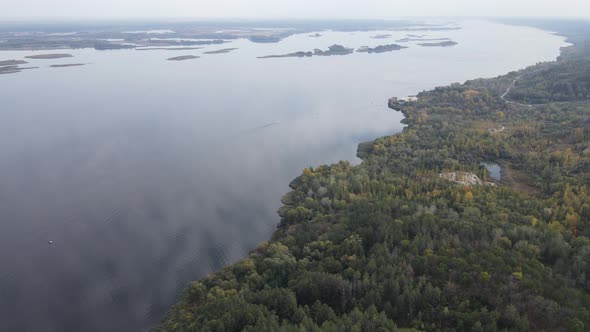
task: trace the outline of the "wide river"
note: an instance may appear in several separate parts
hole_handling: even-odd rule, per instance
[[[258,44],[245,40],[188,51],[123,51],[65,50],[75,58],[54,60],[27,60],[40,68],[0,77],[0,331],[142,331],[159,320],[187,283],[235,261],[269,237],[277,225],[281,196],[289,190],[288,183],[306,167],[346,160],[356,163],[357,143],[400,131],[402,115],[386,108],[389,96],[405,97],[440,85],[503,74],[541,61],[555,60],[565,39],[545,31],[481,21],[463,21],[459,31],[322,32],[318,39],[305,34],[294,35],[278,43]],[[372,46],[393,43],[409,34],[423,34],[428,38],[448,37],[460,44],[453,47],[422,47],[413,42],[403,43],[410,48],[383,54],[356,53],[348,56],[261,59],[257,56],[312,50],[338,44],[348,47]],[[56,52],[24,52],[0,51],[0,60],[21,59],[26,55]],[[175,62],[165,59],[186,54],[201,55],[199,59]],[[202,52],[231,47],[239,48],[227,54],[206,54]],[[51,68],[49,64],[89,63],[83,67]],[[370,38],[383,33],[393,34],[391,39]]]

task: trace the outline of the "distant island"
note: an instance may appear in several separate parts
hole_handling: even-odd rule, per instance
[[[26,64],[29,62],[22,60],[16,60],[12,59],[10,60],[4,60],[0,61],[0,74],[10,74],[17,73],[23,70],[30,69],[34,69],[39,67],[20,67],[20,65]]]
[[[39,54],[41,55],[37,55],[25,56],[25,58],[32,59],[56,59],[73,57],[73,55],[69,54]]]
[[[319,33],[316,33],[312,35],[309,35],[309,37],[316,38],[320,37],[323,35]]]
[[[428,47],[448,47],[457,45],[459,43],[449,40],[446,41],[429,43],[418,43],[418,45]]]
[[[309,57],[313,56],[313,52],[298,51],[298,52],[289,53],[280,55],[271,55],[257,57],[260,59],[275,58],[297,57]]]
[[[50,67],[55,68],[60,68],[71,67],[82,66],[87,65],[84,63],[75,63],[71,64],[58,64],[50,65]]]
[[[8,66],[0,66],[0,74],[11,74],[20,72],[23,70],[31,69],[35,69],[39,67],[21,67],[14,65],[10,65]]]
[[[354,53],[354,48],[347,48],[341,45],[336,44],[329,47],[328,50],[324,50],[316,49],[312,52],[308,52],[302,51],[285,54],[279,55],[272,55],[257,57],[261,59],[274,58],[297,57],[325,56],[340,55],[346,55]]]
[[[134,50],[141,51],[161,50],[179,51],[177,50],[196,50],[204,48],[202,47],[171,47],[173,48],[167,47],[150,47],[148,48],[137,48]]]
[[[396,44],[391,44],[387,45],[382,45],[372,48],[364,46],[357,50],[357,52],[362,53],[381,53],[395,51],[403,49],[407,47]]]
[[[236,50],[239,48],[227,48],[218,50],[203,52],[203,54],[217,54],[228,53],[234,50]]]
[[[179,56],[166,59],[169,61],[181,61],[195,59],[200,58],[199,56],[189,55],[185,55],[183,56]]]
[[[354,52],[354,48],[347,48],[341,45],[336,44],[329,47],[328,50],[324,51],[319,49],[315,49],[314,51],[314,55],[319,56],[345,55],[351,54]]]
[[[388,39],[392,37],[392,35],[390,34],[380,34],[373,36],[370,38],[377,39]]]
[[[15,66],[23,64],[27,64],[28,62],[21,60],[3,60],[5,61],[0,61],[0,66]]]

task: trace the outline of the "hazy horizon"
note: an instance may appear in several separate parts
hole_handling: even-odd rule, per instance
[[[196,3],[185,0],[170,0],[165,3],[155,0],[146,0],[139,4],[134,0],[106,0],[99,3],[84,3],[73,0],[57,0],[50,2],[42,0],[24,0],[17,3],[4,4],[0,18],[4,20],[69,20],[86,19],[103,20],[164,19],[168,20],[211,19],[342,19],[392,19],[426,17],[463,17],[516,18],[559,18],[590,19],[590,3],[577,0],[550,1],[546,0],[525,0],[517,2],[508,0],[486,1],[452,0],[430,0],[406,1],[368,0],[362,4],[350,1],[325,0],[319,3],[309,0],[287,0],[278,5],[272,0],[252,0],[247,2],[232,0],[203,1]]]

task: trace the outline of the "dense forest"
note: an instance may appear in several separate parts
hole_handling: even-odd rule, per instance
[[[404,132],[359,145],[359,155],[364,161],[356,167],[344,162],[305,169],[291,184],[292,191],[283,198],[284,205],[280,210],[281,221],[272,239],[253,250],[247,258],[189,285],[157,330],[174,331],[590,331],[590,200],[590,34],[569,36],[575,46],[564,50],[557,62],[539,64],[501,77],[469,81],[420,93],[416,101],[390,101],[390,106],[406,115]],[[502,166],[502,178],[494,181],[481,163],[489,160]],[[453,180],[448,174],[470,175],[476,182]],[[516,81],[512,92],[500,97]]]

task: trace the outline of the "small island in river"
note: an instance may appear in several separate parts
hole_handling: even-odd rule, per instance
[[[459,43],[449,40],[445,41],[428,43],[418,43],[418,45],[428,47],[449,47],[457,45]]]
[[[181,61],[195,59],[200,58],[199,56],[189,55],[185,55],[183,56],[179,56],[166,59],[169,61]]]
[[[388,39],[392,37],[392,35],[390,34],[380,34],[373,36],[370,38],[377,39]]]
[[[318,49],[314,49],[314,55],[321,56],[343,55],[346,55],[351,54],[354,52],[354,48],[347,48],[341,45],[336,44],[331,46],[326,51]]]
[[[237,48],[224,48],[226,49],[222,49],[211,51],[203,52],[203,54],[219,54],[228,53],[234,50],[237,50]]]
[[[1,66],[0,69],[0,75],[3,74],[11,74],[21,72],[22,70],[31,69],[35,69],[39,67],[21,67],[14,65],[10,65],[12,66]]]
[[[28,62],[21,60],[3,60],[5,61],[0,61],[0,66],[15,66],[23,64],[27,64]]]
[[[25,58],[32,59],[56,59],[73,57],[73,55],[69,54],[39,54],[41,55],[37,55],[25,56]]]
[[[357,52],[362,53],[381,53],[395,51],[403,49],[407,47],[396,44],[391,44],[387,45],[382,45],[372,48],[365,46],[358,49]]]
[[[202,47],[150,47],[146,48],[137,48],[134,50],[139,51],[143,51],[162,50],[168,50],[172,51],[187,50],[196,50],[204,48]]]
[[[331,46],[326,50],[316,49],[313,52],[309,51],[308,52],[302,51],[296,52],[280,55],[272,55],[257,57],[261,59],[270,58],[274,58],[297,57],[302,57],[321,56],[344,55],[352,54],[354,52],[354,48],[347,48],[341,45],[336,44]]]
[[[300,52],[296,52],[279,55],[271,55],[257,57],[260,59],[275,58],[297,57],[309,57],[313,56],[313,52],[298,51]]]
[[[50,65],[51,68],[61,68],[70,67],[83,66],[87,64],[83,63],[74,63],[72,64],[58,64]]]
[[[20,67],[20,65],[27,64],[28,62],[21,60],[3,60],[1,61],[0,62],[0,74],[10,74],[17,73],[23,70],[28,69],[32,69],[37,68],[39,67]]]

